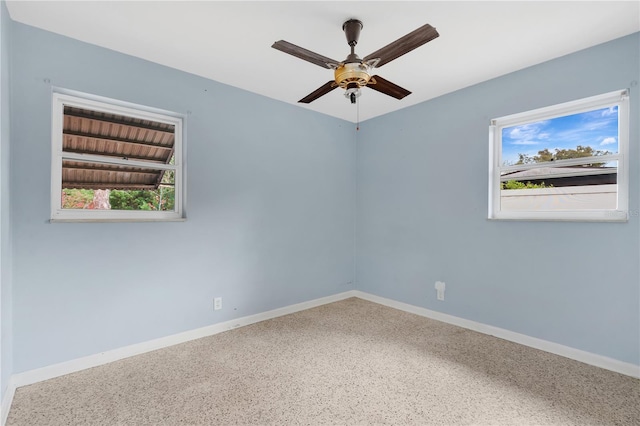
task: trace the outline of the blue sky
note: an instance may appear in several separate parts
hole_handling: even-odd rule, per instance
[[[553,153],[556,149],[575,149],[578,145],[591,146],[594,150],[607,151],[614,153],[618,153],[618,107],[614,106],[582,113],[559,117],[502,129],[502,164],[512,164],[516,162],[520,153],[532,156],[547,148]]]

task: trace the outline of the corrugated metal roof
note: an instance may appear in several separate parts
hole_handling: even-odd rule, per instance
[[[617,167],[584,167],[578,166],[576,167],[543,167],[539,168],[513,172],[504,173],[499,179],[504,182],[511,180],[523,180],[527,179],[534,180],[571,177],[586,176],[605,174],[613,174],[617,173]]]
[[[64,111],[63,138],[63,151],[68,152],[125,158],[152,163],[168,164],[173,156],[175,139],[175,127],[169,124],[72,107],[65,106]],[[164,176],[164,170],[158,170],[114,165],[103,163],[63,160],[62,188],[113,189],[156,189]]]

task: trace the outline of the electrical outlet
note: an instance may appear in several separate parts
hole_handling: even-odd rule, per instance
[[[221,310],[222,308],[222,298],[220,297],[216,297],[218,298],[214,298],[214,310]]]

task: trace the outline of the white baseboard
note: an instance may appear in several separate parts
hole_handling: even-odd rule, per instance
[[[0,407],[0,425],[4,426],[6,423],[12,402],[15,394],[16,388],[15,382],[13,381],[13,377],[10,377],[8,382],[7,387],[3,395]]]
[[[79,371],[148,352],[216,334],[233,329],[330,303],[355,296],[354,290],[341,293],[292,305],[257,314],[244,317],[156,339],[68,361],[16,374],[11,377],[14,384],[14,388],[31,384]]]
[[[469,320],[397,301],[357,290],[354,290],[353,296],[366,300],[404,311],[489,335],[551,353],[622,374],[640,379],[640,366],[611,358],[566,346],[504,329]]]

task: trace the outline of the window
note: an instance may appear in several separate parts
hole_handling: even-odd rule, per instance
[[[544,220],[626,221],[628,217],[628,91],[617,91],[611,93],[499,118],[492,120],[490,130],[489,219]]]
[[[52,140],[52,182],[51,221],[127,221],[182,220],[184,216],[183,119],[181,115],[117,101],[64,91],[53,93]]]

